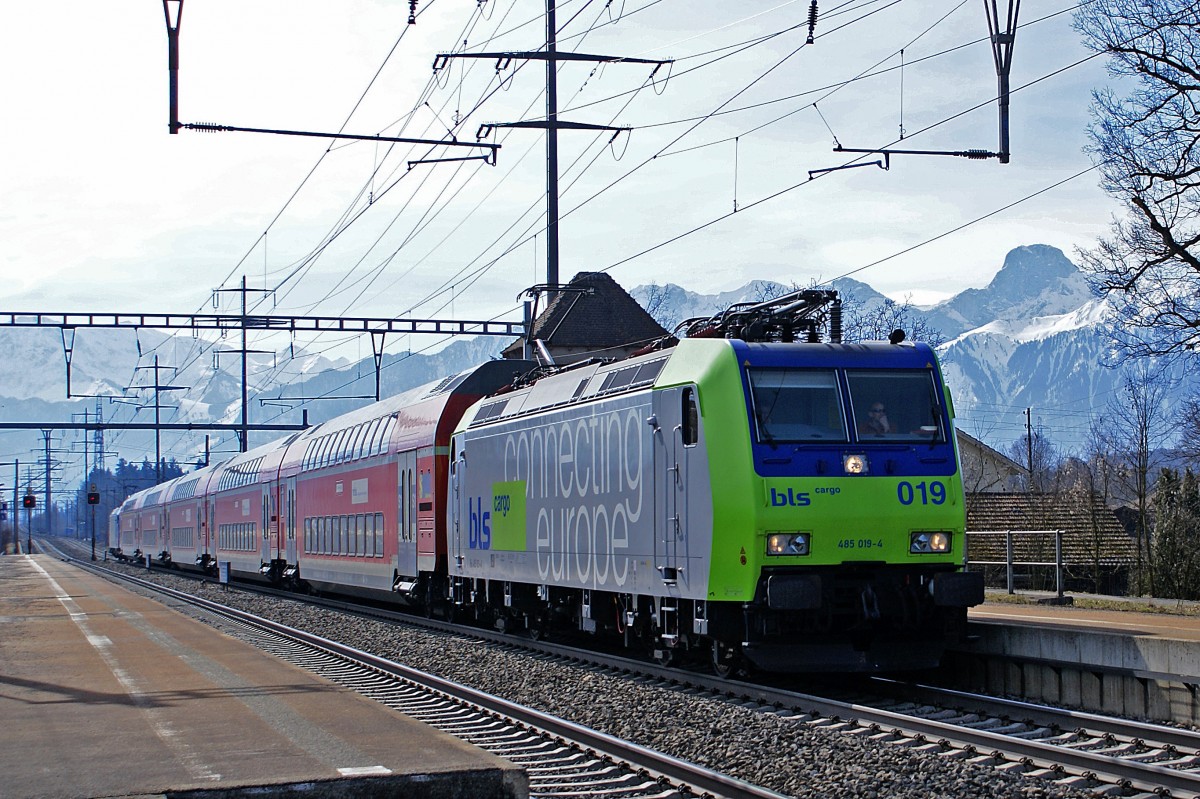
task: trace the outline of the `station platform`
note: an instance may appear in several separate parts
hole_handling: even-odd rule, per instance
[[[359,695],[277,659],[152,600],[46,555],[0,555],[0,794],[9,799],[151,796],[198,796],[412,797],[416,799],[527,798],[528,777],[518,767]]]
[[[1179,606],[1171,609],[1185,611],[1180,603],[1098,597],[1113,609],[1095,609],[1074,605],[1038,604],[1037,599],[1053,599],[1053,595],[1024,597],[1030,604],[1014,604],[1011,599],[989,594],[991,600],[968,611],[968,641],[950,646],[935,677],[940,684],[967,690],[988,692],[1096,712],[1200,726],[1200,614],[1153,612],[1147,605]]]
[[[1003,601],[992,601],[970,609],[968,615],[972,633],[978,637],[974,649],[1008,656],[1094,666],[1149,678],[1200,683],[1200,616],[1138,610],[1147,605],[1149,600],[1126,601],[1099,597],[1116,608],[1100,610],[1060,604],[1015,604]],[[1165,610],[1180,603],[1161,603]]]

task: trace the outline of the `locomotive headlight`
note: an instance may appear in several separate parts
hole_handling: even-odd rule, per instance
[[[946,553],[951,550],[951,535],[947,532],[937,531],[912,532],[910,539],[910,552],[915,554]]]
[[[797,533],[787,532],[772,533],[767,534],[767,555],[771,556],[792,555],[804,556],[810,553],[810,533],[804,532]]]
[[[864,455],[858,454],[848,454],[843,456],[843,464],[845,473],[855,475],[869,473],[868,464]]]

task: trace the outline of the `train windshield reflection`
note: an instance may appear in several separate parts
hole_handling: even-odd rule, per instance
[[[924,370],[883,371],[847,370],[847,378],[851,396],[851,407],[859,440],[866,442],[882,440],[912,442],[945,442],[939,393],[931,372]]]
[[[748,372],[758,441],[765,443],[821,441],[848,441],[848,436],[836,373],[832,370],[792,369],[762,369],[750,368]]]

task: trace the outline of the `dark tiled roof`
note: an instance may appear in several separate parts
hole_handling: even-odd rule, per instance
[[[1136,546],[1114,514],[1097,496],[1085,494],[972,493],[967,495],[967,533],[987,531],[1002,532],[1006,531],[1063,530],[1063,559],[1066,564],[1124,566],[1136,563]],[[1040,561],[1053,563],[1055,556],[1054,535],[1013,535],[1014,560],[1020,562]],[[968,559],[972,561],[1005,561],[1005,536],[968,535]]]
[[[550,348],[566,348],[596,350],[649,343],[668,334],[631,296],[606,273],[594,272],[581,272],[574,277],[567,286],[534,321],[530,338],[543,340]],[[519,341],[505,351],[521,348]]]

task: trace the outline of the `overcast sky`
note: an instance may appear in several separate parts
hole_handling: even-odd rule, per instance
[[[608,270],[622,286],[672,282],[703,293],[732,289],[756,278],[804,284],[850,274],[897,299],[932,302],[989,282],[1011,247],[1045,242],[1071,253],[1103,232],[1116,208],[1097,187],[1095,171],[1001,211],[1090,167],[1083,149],[1091,90],[1108,79],[1070,29],[1070,5],[1044,0],[1023,3],[1012,68],[1011,164],[927,156],[895,156],[888,171],[872,166],[808,176],[853,159],[832,146],[993,151],[998,147],[995,75],[983,5],[975,0],[822,3],[814,44],[806,46],[808,2],[682,0],[563,1],[558,10],[560,49],[676,61],[651,78],[647,64],[563,63],[559,75],[561,119],[633,128],[610,145],[608,132],[566,131],[560,133],[562,280],[580,271]],[[239,285],[277,289],[268,308],[286,314],[485,318],[512,313],[521,289],[544,280],[544,144],[538,129],[498,129],[487,141],[501,145],[495,167],[475,161],[407,166],[413,158],[462,156],[472,151],[237,133],[168,133],[167,40],[161,3],[63,1],[10,7],[0,37],[4,123],[0,128],[1,310],[163,312],[210,310],[213,289]],[[180,120],[237,126],[384,135],[473,141],[481,123],[544,119],[544,66],[515,60],[501,73],[492,59],[453,60],[434,76],[435,53],[536,50],[544,43],[543,0],[419,0],[417,25],[408,25],[409,2],[398,0],[184,0],[181,30]]]

